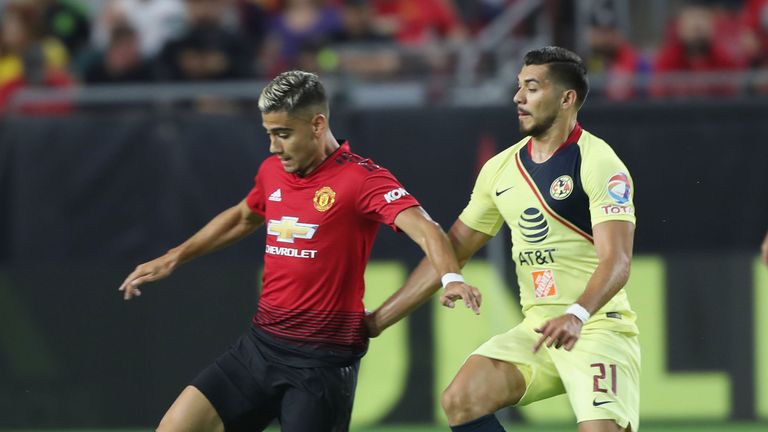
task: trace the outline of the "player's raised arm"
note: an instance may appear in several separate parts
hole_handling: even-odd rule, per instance
[[[598,266],[592,275],[583,294],[577,300],[574,306],[580,306],[586,313],[587,317],[599,310],[621,290],[628,281],[630,272],[635,225],[627,221],[616,221],[612,220],[597,224],[593,228],[595,249],[599,260]],[[571,350],[579,338],[583,321],[576,313],[567,312],[566,314],[548,321],[536,331],[542,334],[534,348],[535,352],[545,343],[550,347],[554,344],[558,348],[563,347],[567,350]]]
[[[215,217],[199,231],[180,245],[170,250],[165,254],[151,261],[139,265],[124,281],[118,289],[123,292],[125,301],[141,294],[140,285],[167,277],[180,265],[198,257],[233,244],[250,234],[264,223],[264,217],[252,212],[245,200],[236,205],[222,212]]]
[[[490,236],[473,230],[457,220],[449,232],[447,237],[440,227],[419,207],[413,207],[400,213],[395,221],[396,225],[420,245],[427,255],[411,274],[404,285],[377,309],[366,318],[370,336],[375,337],[385,329],[398,321],[424,302],[441,286],[441,274],[454,273],[478,250],[489,240]],[[462,282],[446,283],[446,290],[441,299],[441,303],[452,308],[455,300],[464,299],[465,305],[478,313],[482,298],[478,289]]]

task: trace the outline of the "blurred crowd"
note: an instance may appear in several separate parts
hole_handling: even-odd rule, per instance
[[[655,97],[710,95],[725,95],[756,92],[768,93],[768,0],[718,1],[691,1],[684,3],[668,23],[660,44],[649,50],[640,49],[627,40],[625,32],[619,24],[611,0],[596,2],[590,17],[586,54],[589,69],[592,74],[601,74],[605,81],[602,86],[603,96],[617,100],[635,98],[641,90]]]
[[[357,74],[385,76],[415,65],[405,65],[398,48],[419,50],[429,46],[464,43],[470,31],[504,7],[492,1],[487,9],[472,7],[475,17],[465,21],[450,0],[105,0],[89,7],[79,0],[9,0],[0,13],[0,106],[4,105],[11,94],[21,86],[63,87],[81,85],[164,82],[219,81],[271,77],[288,68],[331,71],[340,69]],[[330,48],[341,44],[351,48],[345,56]],[[424,67],[434,67],[429,58],[424,58]]]
[[[244,79],[267,79],[288,68],[338,73],[375,79],[412,74],[428,75],[451,69],[458,48],[466,44],[518,0],[102,0],[5,0],[0,11],[0,113],[15,91],[22,87],[67,87],[87,85],[162,82],[225,81]],[[670,21],[660,46],[638,48],[629,41],[610,1],[594,1],[582,50],[591,72],[603,78],[603,96],[620,100],[635,97],[643,91],[653,96],[732,93],[741,90],[732,81],[718,78],[721,71],[763,71],[768,69],[768,0],[685,2]],[[567,1],[549,1],[543,11],[550,16],[555,31],[572,26],[574,6],[562,7]],[[768,91],[768,82],[755,80],[749,84],[757,90]],[[691,80],[688,74],[677,76],[676,72],[695,72],[702,80]],[[637,86],[638,81],[647,80],[648,85]]]

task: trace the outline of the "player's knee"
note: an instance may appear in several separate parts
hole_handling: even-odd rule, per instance
[[[463,424],[477,419],[486,415],[495,412],[490,400],[458,386],[451,386],[443,392],[441,401],[443,409],[450,424],[455,425]]]
[[[444,412],[450,417],[478,406],[472,395],[462,389],[455,386],[450,386],[443,392],[441,402]]]
[[[578,428],[578,432],[631,432],[631,425],[627,425],[627,428],[623,428],[614,421],[612,420],[593,420],[579,423]]]
[[[459,403],[457,399],[461,397],[450,387],[443,391],[441,399],[441,403],[444,413],[450,414],[455,408]]]

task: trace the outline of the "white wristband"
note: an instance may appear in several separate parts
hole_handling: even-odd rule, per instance
[[[591,316],[589,312],[583,307],[577,303],[574,303],[567,308],[565,312],[567,314],[571,314],[575,316],[580,319],[582,323],[586,323]]]
[[[465,281],[462,275],[458,273],[447,273],[442,276],[441,281],[443,289],[444,288],[450,283],[455,282],[465,282]]]

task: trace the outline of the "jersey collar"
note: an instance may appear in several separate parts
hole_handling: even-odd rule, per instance
[[[553,152],[552,156],[553,156],[566,147],[571,144],[577,143],[581,136],[583,130],[579,123],[577,122],[569,135],[563,143]],[[532,160],[532,138],[529,139],[526,145],[528,154]]]
[[[296,173],[292,173],[295,178],[303,180],[312,178],[314,176],[319,172],[326,170],[331,160],[335,159],[335,157],[342,153],[350,152],[350,148],[348,140],[340,140],[336,139],[340,146],[336,149],[321,162],[309,175],[305,176],[300,176]]]

